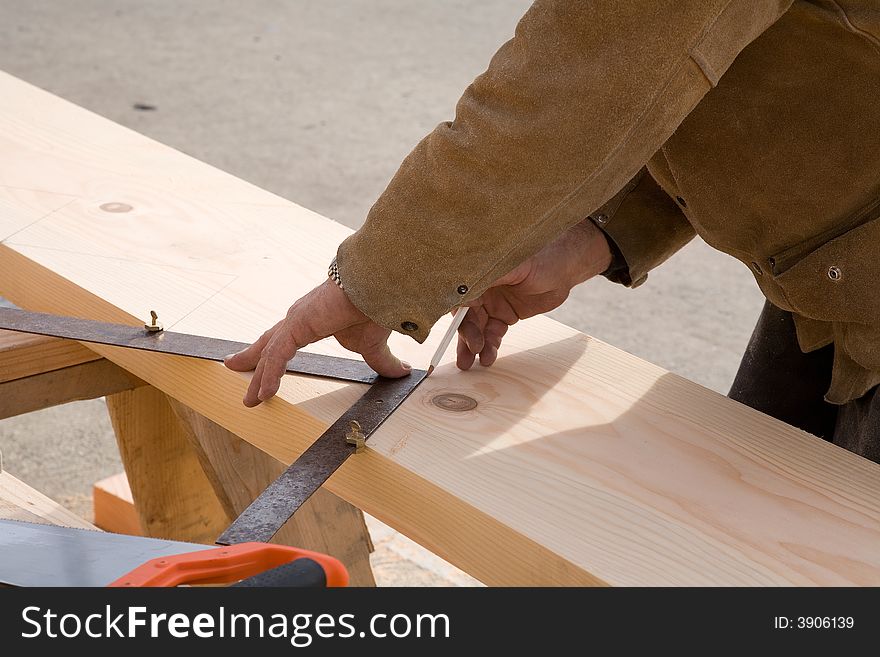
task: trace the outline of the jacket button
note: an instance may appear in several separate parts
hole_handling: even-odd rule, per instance
[[[600,225],[606,225],[609,219],[607,214],[603,213],[600,213],[592,217],[595,222]]]
[[[411,332],[418,330],[418,325],[415,323],[410,321],[406,321],[401,324],[401,327],[404,331]]]
[[[464,285],[460,285],[457,289],[458,294],[461,295],[465,295],[468,291],[469,290],[468,286]]]
[[[763,275],[763,270],[757,262],[753,261],[751,264],[751,267],[756,274],[760,276],[761,275]]]
[[[828,270],[827,274],[829,279],[836,282],[842,279],[843,274],[840,268],[836,266],[831,266]]]

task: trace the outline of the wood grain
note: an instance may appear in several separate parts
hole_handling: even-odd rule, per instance
[[[17,479],[7,472],[0,471],[0,518],[4,519],[60,525],[77,528],[94,529],[94,526],[79,517],[56,502]]]
[[[9,331],[0,330],[0,383],[23,378],[99,359],[99,355],[76,342]]]
[[[880,467],[545,318],[534,318],[511,329],[496,366],[459,374],[451,364],[452,354],[371,439],[366,453],[351,458],[326,485],[330,490],[406,534],[488,584],[751,585],[880,584]],[[9,236],[0,247],[0,292],[26,308],[138,324],[152,307],[175,329],[248,341],[281,317],[290,303],[320,280],[346,228],[11,78],[0,74],[0,149],[0,195],[13,222],[26,223],[29,210],[10,190],[29,187],[75,198],[63,207]],[[363,386],[288,375],[277,398],[253,411],[239,405],[249,379],[217,364],[101,347],[102,355],[282,462],[290,462],[362,392]],[[426,364],[445,324],[443,319],[424,346],[395,335],[392,348],[415,365]],[[475,410],[456,414],[432,405],[433,396],[451,392],[472,396],[479,404]],[[100,210],[108,202],[128,203],[135,209],[125,214]],[[339,346],[325,341],[308,350],[341,353]]]
[[[118,366],[104,359],[99,359],[94,361],[30,376],[20,379],[0,383],[0,419],[6,418],[70,402],[98,398],[143,386],[144,382]]]
[[[189,442],[187,435],[164,394],[155,388],[146,386],[106,397],[106,402],[131,490],[145,535],[152,537],[211,544],[230,521],[216,497]]]
[[[126,475],[122,472],[95,482],[92,489],[94,517],[94,522],[97,527],[105,531],[130,535],[145,536]]]

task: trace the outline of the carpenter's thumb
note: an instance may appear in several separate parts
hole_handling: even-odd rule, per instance
[[[380,375],[389,378],[398,378],[409,374],[412,368],[409,364],[402,361],[395,357],[386,343],[382,343],[375,348],[364,352],[363,351],[362,355],[366,363]]]

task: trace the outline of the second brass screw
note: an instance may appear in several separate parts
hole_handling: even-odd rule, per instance
[[[158,316],[155,311],[151,310],[150,312],[151,318],[151,324],[145,324],[145,329],[149,332],[154,333],[163,331],[163,325],[158,322]]]
[[[363,433],[361,426],[357,420],[352,420],[350,423],[350,429],[345,437],[347,443],[355,446],[355,453],[360,453],[364,451],[366,438]]]

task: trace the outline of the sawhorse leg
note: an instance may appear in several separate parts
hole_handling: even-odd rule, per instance
[[[150,385],[106,397],[107,406],[141,526],[147,536],[194,542],[212,543],[228,524],[229,518],[219,502],[183,427],[172,409],[167,396]]]
[[[147,386],[107,397],[107,403],[135,504],[145,532],[150,536],[209,543],[272,481],[283,471],[284,465],[227,430],[153,388]],[[272,541],[330,554],[340,559],[348,568],[352,586],[376,586],[368,558],[372,548],[361,510],[323,489],[317,492],[279,532]]]

